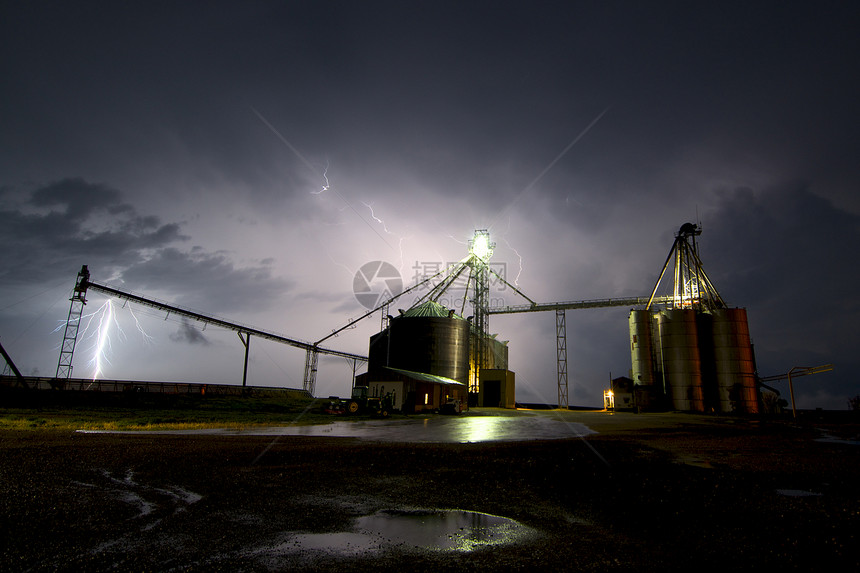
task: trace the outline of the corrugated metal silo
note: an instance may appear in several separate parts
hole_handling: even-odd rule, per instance
[[[658,316],[662,369],[669,391],[673,408],[678,410],[704,412],[704,404],[701,363],[698,342],[698,335],[695,311],[686,309],[661,310]]]
[[[484,355],[485,364],[484,367],[490,369],[496,369],[507,370],[508,366],[508,349],[507,342],[498,340],[493,336],[487,336],[483,338],[485,346]]]
[[[741,308],[729,308],[711,311],[713,333],[714,359],[717,387],[721,411],[725,413],[737,412],[742,413],[759,413],[758,393],[756,387],[754,361],[748,326],[746,310]]]
[[[653,347],[652,338],[652,313],[647,310],[631,310],[629,317],[629,328],[631,347],[632,379],[636,385],[645,386],[653,386],[655,382],[654,375],[655,370],[652,351]]]
[[[449,378],[465,384],[469,382],[469,340],[470,326],[468,321],[458,316],[404,315],[391,319],[389,326],[388,366],[418,372]]]

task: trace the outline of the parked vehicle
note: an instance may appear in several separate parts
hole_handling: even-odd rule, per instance
[[[461,413],[462,409],[462,403],[460,399],[451,398],[446,401],[440,409],[440,414],[457,414]]]
[[[348,414],[357,414],[366,408],[368,397],[368,388],[365,386],[358,386],[353,388],[351,397],[347,402],[346,409]]]
[[[368,396],[368,388],[364,386],[353,387],[351,398],[346,402],[345,409],[346,413],[351,414],[369,414],[375,416],[388,417],[393,409],[393,402],[391,394],[387,394],[382,397],[374,397]]]
[[[322,409],[323,413],[334,415],[342,415],[348,413],[345,404],[341,401],[339,397],[334,396],[330,396],[328,402],[324,405]]]

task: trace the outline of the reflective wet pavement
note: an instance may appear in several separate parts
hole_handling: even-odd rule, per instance
[[[512,410],[475,408],[458,416],[426,415],[388,419],[359,420],[346,417],[333,417],[332,421],[324,423],[304,424],[300,415],[292,419],[285,419],[281,426],[251,427],[245,429],[217,428],[198,430],[135,430],[131,431],[101,430],[77,430],[81,433],[192,435],[280,436],[337,437],[354,438],[366,441],[412,443],[474,443],[498,441],[519,441],[581,438],[596,434],[611,434],[712,426],[716,424],[737,424],[738,420],[704,415],[667,413],[649,413],[637,414],[624,412],[552,410]]]
[[[370,441],[424,443],[469,443],[499,441],[516,441],[576,438],[598,433],[585,424],[574,420],[565,412],[500,411],[502,415],[479,415],[465,414],[457,416],[437,415],[410,419],[364,420],[338,420],[324,424],[302,425],[293,423],[283,426],[236,429],[181,430],[146,432],[154,434],[274,436],[298,436],[347,437]]]
[[[411,420],[336,421],[326,425],[291,426],[256,429],[240,432],[245,435],[286,435],[309,436],[350,437],[373,441],[433,443],[465,443],[495,441],[514,441],[579,437],[596,433],[583,424],[545,415],[526,415],[511,416],[440,416]]]

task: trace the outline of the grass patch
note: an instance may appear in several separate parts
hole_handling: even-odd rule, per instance
[[[123,431],[181,430],[224,428],[237,429],[259,426],[272,426],[329,422],[332,417],[321,412],[321,408],[329,401],[286,394],[265,396],[215,396],[79,392],[39,391],[12,395],[4,393],[0,405],[0,429],[17,430],[40,430],[45,429]]]

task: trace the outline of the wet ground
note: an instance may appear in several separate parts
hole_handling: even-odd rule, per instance
[[[607,422],[601,422],[602,417],[608,419],[605,413],[590,412],[585,417],[564,411],[547,411],[475,409],[467,413],[456,415],[429,415],[370,420],[349,418],[335,419],[325,424],[303,425],[300,420],[280,426],[250,428],[241,430],[233,429],[217,429],[152,432],[157,434],[200,435],[291,436],[353,438],[370,441],[424,443],[471,443],[495,441],[520,441],[575,438],[597,433],[583,421],[609,428]]]
[[[298,426],[262,430],[200,434],[91,434],[43,431],[0,433],[0,571],[295,571],[496,570],[685,571],[709,567],[735,570],[818,569],[824,562],[842,570],[860,569],[857,551],[860,469],[855,426],[796,426],[790,423],[671,414],[529,411],[474,411],[464,416],[352,422],[342,420],[307,431]]]
[[[719,419],[712,416],[663,413],[634,414],[625,412],[552,410],[507,410],[475,408],[460,415],[426,415],[385,419],[357,419],[344,416],[333,417],[330,423],[307,425],[303,423],[300,415],[284,421],[283,425],[242,429],[171,430],[147,432],[162,435],[279,436],[332,437],[352,438],[370,441],[422,443],[473,443],[503,441],[528,441],[578,438],[602,433],[615,434],[647,429],[652,430],[677,428],[681,426],[712,425],[718,420],[722,423],[732,423],[733,419]],[[101,433],[136,434],[140,432],[104,431],[81,431],[81,433]]]

